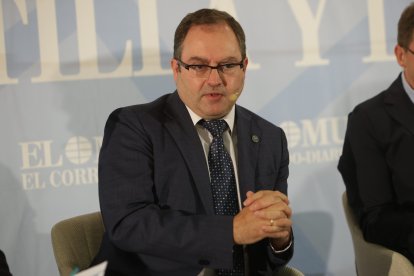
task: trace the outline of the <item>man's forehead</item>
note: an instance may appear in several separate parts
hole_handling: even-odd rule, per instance
[[[196,25],[192,26],[188,32],[181,46],[182,48],[182,57],[185,57],[186,62],[191,61],[206,64],[213,62],[221,63],[226,62],[240,62],[241,58],[241,51],[239,43],[233,30],[224,22],[219,22],[221,23]],[[212,34],[219,34],[219,37],[213,39],[209,35]],[[228,35],[229,31],[232,35]],[[203,33],[207,35],[203,37]],[[222,38],[224,34],[225,38]]]

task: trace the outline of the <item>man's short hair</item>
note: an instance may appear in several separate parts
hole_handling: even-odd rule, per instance
[[[402,13],[398,23],[398,35],[397,39],[398,45],[402,47],[403,48],[408,49],[410,44],[412,40],[412,36],[414,29],[414,2],[407,7],[405,9]]]
[[[189,30],[192,26],[199,25],[205,25],[216,24],[224,22],[232,29],[238,41],[243,61],[246,56],[245,34],[241,26],[231,15],[226,12],[213,9],[200,9],[200,10],[187,14],[182,20],[178,26],[175,32],[174,41],[174,51],[173,55],[175,59],[176,58],[181,59],[182,49],[182,45],[185,38]]]

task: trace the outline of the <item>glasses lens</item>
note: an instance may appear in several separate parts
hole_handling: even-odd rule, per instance
[[[224,74],[228,75],[232,75],[237,74],[240,70],[240,64],[225,64],[221,66],[220,67],[220,68],[223,73]]]
[[[205,65],[191,65],[189,68],[190,71],[193,75],[194,76],[198,78],[205,78],[209,76],[211,72],[211,68],[209,66]]]

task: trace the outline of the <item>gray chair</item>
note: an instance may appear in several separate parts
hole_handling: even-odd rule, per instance
[[[304,274],[300,271],[297,269],[293,267],[287,266],[285,266],[274,275],[275,276],[304,276]]]
[[[55,258],[60,275],[65,276],[71,275],[71,272],[76,268],[83,270],[87,268],[99,250],[104,231],[104,227],[100,211],[94,213],[86,214],[67,219],[59,222],[54,225],[51,231],[52,245]]]
[[[68,276],[76,268],[83,270],[89,267],[92,260],[98,252],[104,231],[104,227],[100,211],[67,219],[66,219],[55,224],[51,230],[52,244],[57,265],[61,276]],[[304,274],[292,267],[286,266],[280,270],[275,276],[303,276]]]
[[[414,266],[406,257],[399,253],[382,246],[365,241],[362,232],[356,219],[348,203],[346,192],[343,192],[342,199],[343,207],[346,219],[351,235],[354,250],[356,271],[358,276],[380,276],[384,275],[397,276],[414,275]]]

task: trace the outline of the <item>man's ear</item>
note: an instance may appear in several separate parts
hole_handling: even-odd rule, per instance
[[[170,65],[173,72],[173,76],[175,80],[177,79],[178,75],[178,74],[180,71],[181,70],[177,60],[174,58],[172,58],[170,62]]]
[[[394,53],[396,57],[398,64],[403,68],[407,67],[406,66],[406,57],[407,51],[401,46],[397,44],[394,49]]]
[[[248,63],[248,58],[246,57],[243,62],[243,71],[247,72],[246,71]]]

